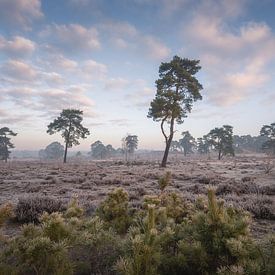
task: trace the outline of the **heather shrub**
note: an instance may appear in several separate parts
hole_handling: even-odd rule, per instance
[[[40,217],[43,213],[44,212],[50,213],[57,212],[61,212],[64,208],[62,203],[63,202],[54,198],[43,196],[39,196],[37,197],[30,197],[20,198],[16,206],[15,211],[15,215],[18,221],[23,222],[38,222]]]
[[[118,233],[125,233],[130,225],[132,219],[129,212],[130,212],[128,205],[129,201],[129,198],[128,193],[121,188],[120,188],[113,190],[108,196],[106,200],[101,203],[99,207],[97,212],[100,218],[105,222],[106,222],[106,225],[111,227],[115,229]]]
[[[259,195],[257,196],[252,196],[242,203],[244,209],[245,209],[251,212],[256,219],[264,219],[275,220],[275,203],[273,200],[269,198],[264,196]]]
[[[1,206],[0,209],[0,228],[2,227],[7,219],[12,216],[13,212],[13,208],[11,204],[7,203],[7,204]]]

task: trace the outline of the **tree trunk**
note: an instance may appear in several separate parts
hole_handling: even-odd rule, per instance
[[[67,159],[67,151],[68,147],[68,143],[67,141],[65,145],[64,158],[63,163],[66,163]]]
[[[168,140],[166,136],[165,135],[166,142],[166,146],[163,158],[162,160],[161,167],[166,167],[168,156],[172,140],[173,140],[174,128],[174,118],[171,119],[170,130],[170,134],[168,138]]]
[[[221,150],[219,150],[218,159],[219,161],[221,158]]]

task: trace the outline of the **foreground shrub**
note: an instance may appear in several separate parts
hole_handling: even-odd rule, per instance
[[[13,208],[11,204],[6,204],[0,207],[0,228],[1,228],[6,220],[11,216],[13,212]]]
[[[82,274],[103,274],[105,275],[114,274],[114,270],[113,268],[120,255],[122,254],[124,247],[124,243],[120,237],[111,229],[105,229],[104,222],[98,217],[94,217],[83,221],[75,232],[77,236],[74,242],[74,247],[71,251],[71,255],[73,259],[79,259],[74,262],[76,269],[82,270]]]
[[[62,203],[63,202],[54,198],[44,196],[40,196],[38,197],[32,197],[20,198],[19,201],[16,206],[15,211],[15,215],[18,221],[23,222],[37,222],[39,221],[39,217],[43,214],[43,212],[51,213],[56,212],[61,212],[64,208]]]
[[[22,236],[17,237],[9,243],[0,257],[0,274],[37,274],[45,275],[49,274],[60,275],[72,274],[72,265],[68,257],[68,247],[66,241],[54,241],[47,237],[42,228],[29,224],[23,228]]]
[[[227,266],[236,266],[242,259],[242,257],[246,257],[249,259],[249,247],[252,246],[252,241],[249,235],[249,226],[250,220],[248,215],[232,208],[225,208],[222,201],[217,201],[213,190],[209,190],[208,195],[208,210],[205,212],[199,212],[194,215],[189,223],[183,227],[183,237],[179,242],[179,257],[185,260],[182,262],[183,270],[189,274],[199,274],[203,271],[213,274],[217,272],[220,267]],[[235,244],[242,248],[243,254],[236,256],[233,248]]]
[[[148,213],[146,219],[142,221],[139,227],[132,227],[127,237],[127,256],[123,258],[120,258],[116,265],[116,269],[120,274],[129,275],[153,275],[158,274],[158,266],[160,265],[161,255],[161,247],[159,241],[160,237],[155,227],[155,205],[148,205]]]
[[[119,233],[125,233],[130,225],[131,223],[130,211],[128,206],[129,200],[129,198],[128,193],[121,188],[118,188],[111,192],[108,196],[106,200],[101,203],[99,207],[97,212],[99,216],[102,220],[106,222],[107,225],[112,227],[113,228]]]
[[[165,187],[158,196],[146,196],[143,208],[133,214],[128,206],[128,194],[122,189],[114,190],[100,206],[95,216],[87,218],[83,214],[83,210],[74,199],[70,204],[66,213],[44,213],[39,219],[40,223],[24,225],[20,234],[16,237],[8,239],[0,245],[0,274],[8,275],[39,274],[45,275],[51,274],[58,275],[69,274],[140,275],[223,274],[271,275],[275,274],[275,239],[273,235],[267,240],[257,242],[251,238],[249,227],[251,221],[249,213],[230,207],[225,207],[223,201],[218,201],[213,190],[209,190],[207,202],[201,199],[197,200],[194,205],[187,204],[177,193],[164,192]],[[0,217],[6,218],[11,211],[4,207],[0,212]]]

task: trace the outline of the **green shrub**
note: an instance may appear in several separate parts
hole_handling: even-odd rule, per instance
[[[160,245],[158,241],[159,238],[158,233],[155,227],[155,205],[148,205],[148,213],[145,220],[143,222],[140,227],[132,228],[131,229],[127,237],[127,256],[119,259],[116,265],[116,269],[120,274],[129,275],[154,275],[158,274],[157,270],[160,263],[161,256],[160,253]]]
[[[78,230],[75,231],[77,237],[74,242],[74,249],[71,250],[71,254],[73,259],[78,258],[79,260],[74,262],[76,266],[81,266],[83,269],[85,266],[85,274],[103,274],[105,275],[114,274],[113,266],[119,257],[122,253],[123,249],[123,240],[111,229],[105,229],[104,222],[100,220],[97,216],[83,221]]]
[[[84,210],[80,207],[76,198],[74,198],[70,203],[64,215],[67,218],[77,217],[78,218],[82,217],[84,213]]]
[[[1,228],[7,219],[12,216],[13,212],[13,206],[9,203],[6,204],[1,206],[0,209],[0,228]]]
[[[162,192],[156,196],[145,196],[144,201],[144,207],[135,213],[134,218],[128,206],[128,194],[122,189],[115,189],[101,205],[97,211],[98,216],[88,218],[83,215],[83,210],[74,199],[70,204],[66,213],[44,213],[39,219],[40,223],[23,225],[21,233],[16,237],[7,239],[1,246],[0,253],[0,274],[18,275],[29,274],[49,274],[60,275],[64,274],[145,275],[217,274],[230,275],[236,274],[259,275],[275,275],[275,235],[266,240],[256,242],[250,235],[249,226],[251,222],[249,214],[231,207],[225,207],[223,201],[218,201],[213,190],[209,190],[207,204],[200,197],[194,205],[190,205],[176,193]],[[0,207],[0,226],[4,221],[11,213],[11,206]]]
[[[163,191],[167,188],[166,187],[170,185],[172,181],[172,175],[170,171],[169,171],[165,173],[165,175],[158,180],[159,187],[162,193],[163,192],[165,192]]]
[[[99,207],[97,212],[99,216],[107,225],[112,227],[113,228],[119,233],[125,233],[129,227],[131,223],[130,211],[128,206],[129,200],[129,198],[128,193],[121,188],[118,188],[111,192],[108,196],[106,200],[101,203]]]
[[[66,241],[52,241],[49,237],[45,236],[42,228],[38,226],[34,226],[33,223],[23,227],[23,231],[21,235],[12,240],[2,253],[0,257],[1,261],[0,269],[0,273],[9,270],[10,273],[5,274],[37,274],[45,275],[49,274],[60,275],[72,274],[72,265],[68,257],[68,247]]]
[[[203,271],[214,275],[219,269],[225,266],[237,266],[244,258],[249,259],[254,257],[250,253],[249,249],[254,246],[251,238],[249,234],[249,229],[250,219],[248,215],[232,208],[225,208],[222,201],[217,201],[213,190],[208,190],[208,210],[205,212],[198,212],[192,217],[190,222],[183,226],[183,237],[179,243],[179,257],[183,258],[183,269],[189,274],[199,274]],[[234,247],[242,248],[242,253],[236,255],[236,251],[240,252],[240,250],[234,250]]]

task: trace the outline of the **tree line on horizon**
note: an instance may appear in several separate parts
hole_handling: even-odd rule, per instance
[[[175,124],[182,124],[187,116],[191,111],[194,102],[202,99],[200,92],[203,88],[195,76],[200,70],[199,60],[192,60],[175,56],[170,62],[162,62],[159,68],[159,79],[156,80],[156,94],[150,105],[149,111],[147,117],[151,118],[155,121],[160,122],[160,128],[165,140],[165,149],[161,164],[161,167],[166,167],[169,152],[177,147],[182,148],[185,155],[188,154],[195,143],[188,131],[184,132],[181,141],[173,141]],[[47,126],[47,133],[51,135],[59,132],[64,140],[64,149],[63,162],[66,163],[68,149],[76,145],[80,144],[79,139],[85,139],[90,133],[89,129],[82,126],[83,115],[83,111],[76,109],[63,109],[59,116]],[[197,143],[198,152],[203,153],[209,153],[210,149],[214,149],[218,151],[218,159],[227,154],[234,155],[235,149],[239,149],[242,144],[251,141],[250,136],[242,137],[233,136],[233,127],[229,125],[223,125],[222,127],[213,129],[206,135],[198,139]],[[11,137],[18,135],[7,127],[0,128],[0,158],[7,163],[10,153],[10,149],[14,148],[14,144],[11,141]],[[260,135],[266,138],[262,145],[263,149],[268,150],[275,154],[275,122],[268,125],[264,125],[260,131]],[[138,143],[137,136],[133,135],[129,135],[123,139],[122,151],[124,149],[126,161],[136,148]],[[91,145],[92,154],[107,154],[108,150],[112,151],[111,145],[105,147],[99,140],[96,143]],[[47,147],[43,153],[51,152],[52,147]],[[164,129],[168,125],[168,132]],[[233,146],[234,140],[237,147]]]

